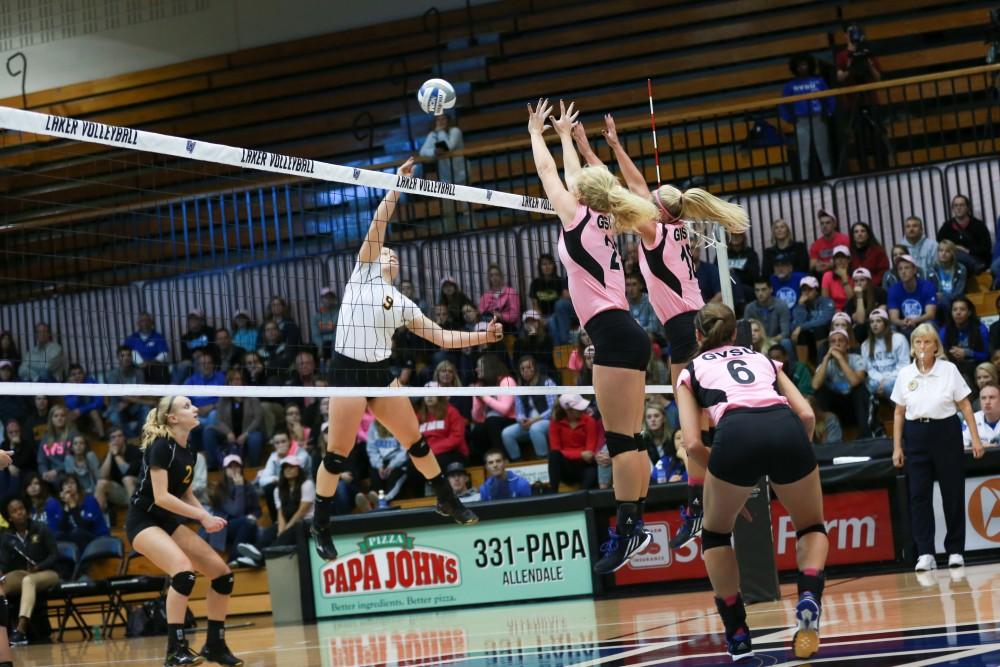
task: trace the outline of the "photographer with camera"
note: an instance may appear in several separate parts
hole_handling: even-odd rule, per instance
[[[887,139],[880,121],[878,95],[874,90],[861,93],[854,93],[841,96],[840,126],[845,131],[838,133],[842,140],[839,153],[838,172],[843,173],[848,157],[848,132],[853,136],[858,164],[861,170],[882,169],[889,167]],[[870,51],[864,30],[856,23],[844,27],[847,40],[846,48],[836,54],[837,81],[840,87],[849,87],[882,81],[882,71],[879,61]],[[874,158],[874,163],[870,166],[869,157]]]

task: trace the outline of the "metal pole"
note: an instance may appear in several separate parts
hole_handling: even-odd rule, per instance
[[[726,231],[721,225],[715,225],[714,233],[719,242],[716,248],[716,260],[719,273],[721,293],[724,304],[734,309],[734,301],[732,289],[731,275],[729,270]]]

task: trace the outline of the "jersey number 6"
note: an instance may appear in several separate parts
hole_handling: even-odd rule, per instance
[[[727,363],[727,369],[733,379],[739,384],[748,385],[753,383],[756,379],[754,374],[747,367],[747,362],[743,360],[735,359]]]

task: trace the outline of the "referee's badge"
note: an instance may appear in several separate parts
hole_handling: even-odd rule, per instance
[[[908,390],[913,391],[917,389],[918,386],[917,379],[912,379],[907,386]]]

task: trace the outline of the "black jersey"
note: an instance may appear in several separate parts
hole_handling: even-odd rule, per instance
[[[144,451],[139,484],[131,499],[132,506],[148,511],[152,510],[155,504],[152,482],[150,474],[151,468],[161,468],[167,471],[169,493],[181,499],[190,486],[193,478],[197,455],[188,447],[182,447],[173,438],[163,437],[154,440]]]

